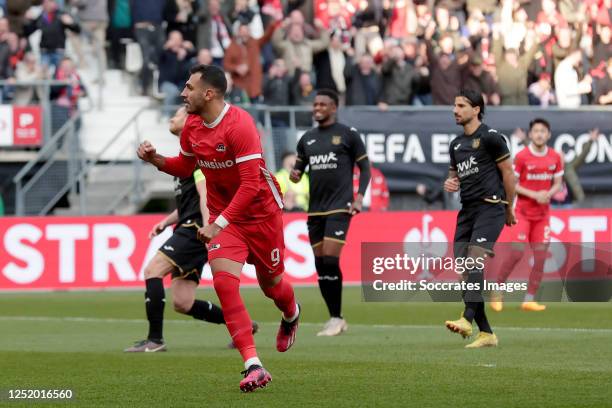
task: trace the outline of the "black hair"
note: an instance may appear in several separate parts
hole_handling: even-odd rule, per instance
[[[227,82],[224,71],[220,68],[214,65],[207,65],[202,64],[194,66],[190,70],[190,74],[201,73],[201,80],[205,83],[211,86],[218,91],[220,95],[225,95],[227,88]]]
[[[470,89],[462,89],[457,96],[466,98],[472,107],[479,107],[480,109],[478,116],[479,121],[484,117],[485,111],[485,103],[481,93],[477,91]]]
[[[551,127],[549,122],[546,120],[542,118],[535,118],[529,122],[529,130],[531,130],[536,124],[540,124],[546,127],[549,132],[551,131]]]
[[[326,96],[330,98],[334,101],[335,105],[338,106],[339,104],[339,98],[338,93],[331,89],[318,89],[316,92],[316,96]]]

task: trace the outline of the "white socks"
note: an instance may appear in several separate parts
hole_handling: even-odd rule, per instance
[[[247,369],[248,370],[250,366],[255,365],[257,365],[263,367],[262,363],[261,362],[258,357],[254,357],[249,359],[244,363],[245,369]]]
[[[290,323],[294,321],[299,315],[299,306],[296,302],[296,309],[295,313],[292,317],[288,318],[283,314],[283,320]]]

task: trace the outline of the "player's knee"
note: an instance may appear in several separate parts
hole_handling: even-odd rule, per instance
[[[191,309],[193,305],[194,300],[190,298],[185,298],[175,297],[173,300],[173,307],[176,312],[183,314],[187,314]]]
[[[145,280],[153,278],[161,278],[163,277],[159,269],[154,266],[154,264],[150,263],[145,267],[144,272],[144,274]]]

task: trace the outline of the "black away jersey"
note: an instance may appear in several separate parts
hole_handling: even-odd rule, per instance
[[[502,134],[482,123],[472,135],[463,134],[455,138],[451,143],[449,148],[450,158],[450,169],[456,171],[460,182],[460,194],[462,203],[486,200],[492,202],[498,202],[505,199],[505,195],[501,173],[497,167],[498,163],[510,157],[509,149]]]
[[[310,197],[309,208],[309,215],[324,215],[337,212],[348,212],[349,206],[353,199],[353,169],[357,161],[367,159],[365,146],[358,133],[355,129],[339,123],[335,123],[330,126],[322,128],[318,127],[307,131],[298,142],[296,169],[303,172],[308,165],[309,169]]]

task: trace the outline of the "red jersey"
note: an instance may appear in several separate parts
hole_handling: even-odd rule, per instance
[[[192,171],[196,163],[206,177],[207,197],[207,206],[211,215],[211,221],[223,227],[231,223],[250,223],[262,221],[281,210],[283,206],[282,197],[277,181],[267,168],[264,160],[260,137],[252,117],[245,111],[227,103],[218,118],[211,124],[204,123],[200,116],[191,114],[188,117],[180,138],[181,153],[177,158],[166,159],[166,165],[162,170],[174,175],[178,172]]]
[[[548,146],[543,153],[534,152],[529,145],[516,155],[514,162],[514,170],[518,179],[518,183],[523,187],[533,191],[548,190],[552,187],[554,177],[562,176],[564,172],[564,164],[560,155]],[[548,215],[550,204],[539,204],[537,201],[523,195],[519,195],[517,201],[516,210],[528,218],[533,220],[542,218]]]

